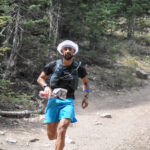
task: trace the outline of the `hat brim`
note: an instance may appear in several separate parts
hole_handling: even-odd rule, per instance
[[[75,43],[71,41],[67,40],[63,42],[58,45],[57,50],[62,56],[64,54],[60,51],[65,47],[70,47],[74,49],[75,51],[73,55],[76,55],[78,52],[78,45]]]

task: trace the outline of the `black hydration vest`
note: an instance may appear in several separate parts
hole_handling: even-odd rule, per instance
[[[57,60],[56,63],[55,70],[51,77],[50,82],[50,86],[52,89],[57,88],[65,88],[69,89],[76,90],[78,86],[78,68],[80,67],[81,63],[82,62],[77,63],[79,62],[73,61],[74,62],[70,65],[72,66],[69,66],[69,74],[68,71],[66,75],[63,74],[64,68],[66,66],[63,66],[62,61],[61,59]],[[66,86],[67,84],[67,88]]]

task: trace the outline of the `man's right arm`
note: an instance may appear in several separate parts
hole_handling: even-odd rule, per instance
[[[56,61],[51,61],[50,63],[46,64],[43,70],[39,76],[37,80],[38,84],[42,87],[44,88],[44,94],[48,96],[47,97],[51,96],[52,92],[51,88],[49,88],[51,87],[47,85],[46,80],[46,79],[48,76],[49,75],[53,73],[53,70],[56,64]]]
[[[47,76],[43,71],[39,76],[37,80],[38,83],[41,87],[46,88],[44,87],[46,84],[46,80]]]
[[[43,87],[44,91],[44,93],[47,97],[47,99],[50,95],[51,97],[52,92],[51,88],[47,85],[46,80],[47,76],[48,77],[45,73],[46,72],[42,72],[39,76],[37,80],[38,84],[42,87]]]

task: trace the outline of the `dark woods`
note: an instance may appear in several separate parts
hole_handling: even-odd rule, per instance
[[[56,46],[60,41],[68,39],[72,40],[78,43],[80,47],[80,52],[78,56],[86,63],[90,65],[93,64],[104,65],[99,58],[104,56],[101,54],[109,55],[108,46],[110,43],[105,45],[104,42],[111,38],[114,40],[114,38],[118,32],[122,35],[123,39],[135,39],[137,34],[140,35],[146,34],[150,28],[150,17],[149,19],[150,11],[150,1],[148,0],[96,0],[54,0],[56,1],[48,0],[32,0],[28,1],[24,0],[1,0],[0,3],[0,77],[0,87],[1,99],[9,99],[8,97],[14,96],[14,91],[21,92],[25,92],[29,90],[34,90],[37,77],[46,63],[58,57],[56,50]],[[12,91],[12,84],[15,85]],[[26,94],[23,98],[27,98]]]

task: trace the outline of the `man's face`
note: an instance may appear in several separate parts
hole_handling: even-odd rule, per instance
[[[69,47],[65,47],[60,51],[62,52],[64,57],[66,60],[70,60],[72,58],[75,51],[73,48]]]

